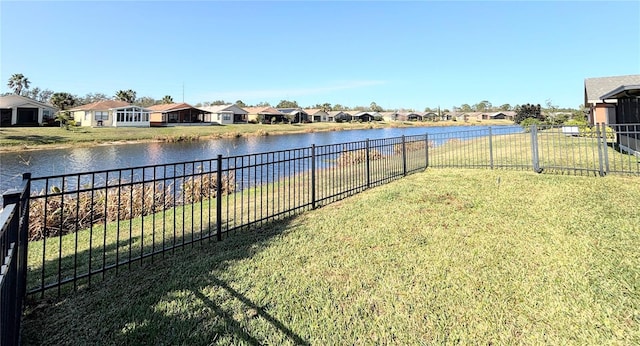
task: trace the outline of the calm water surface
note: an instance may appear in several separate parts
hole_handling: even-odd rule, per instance
[[[218,154],[230,156],[288,149],[340,143],[363,140],[415,135],[419,135],[484,129],[487,127],[427,127],[391,128],[339,131],[257,137],[243,137],[239,138],[177,143],[144,143],[109,145],[99,145],[88,147],[0,153],[0,193],[19,186],[22,173],[29,172],[35,177],[132,167],[137,166],[171,163],[215,158]],[[521,128],[515,126],[514,133]]]

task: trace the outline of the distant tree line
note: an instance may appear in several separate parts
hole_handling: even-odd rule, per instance
[[[67,110],[76,106],[82,105],[104,100],[121,100],[133,104],[144,107],[160,104],[169,104],[174,102],[172,96],[166,95],[161,99],[157,99],[147,96],[138,97],[136,91],[129,89],[117,90],[113,96],[102,93],[89,93],[83,96],[76,95],[66,92],[55,92],[49,89],[43,89],[36,86],[31,89],[31,81],[21,73],[11,75],[6,85],[13,90],[14,94],[25,96],[40,102],[50,103],[62,110]],[[496,107],[486,99],[475,104],[462,104],[453,108],[454,112],[484,112],[515,111],[517,115],[515,120],[518,124],[527,119],[535,119],[536,121],[560,124],[569,119],[583,119],[585,111],[582,105],[578,109],[566,108],[560,108],[554,105],[551,100],[547,100],[546,107],[529,104],[513,106],[507,103]],[[412,109],[385,109],[372,101],[368,106],[358,106],[350,107],[339,104],[323,103],[318,103],[304,108],[320,109],[326,112],[333,111],[370,111],[379,112],[386,111],[409,112],[416,111]],[[282,99],[274,108],[301,108],[297,101]],[[264,101],[253,105],[247,104],[241,100],[236,100],[233,104],[243,107],[271,107],[271,103]],[[233,103],[222,100],[213,100],[215,101],[198,103],[194,106],[229,105]],[[451,113],[449,109],[443,109],[439,107],[425,107],[424,112],[445,113]]]

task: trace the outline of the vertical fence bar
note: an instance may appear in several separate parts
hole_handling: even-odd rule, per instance
[[[20,206],[20,232],[18,236],[19,238],[19,254],[18,271],[19,275],[18,282],[19,286],[17,291],[22,305],[22,299],[26,296],[27,278],[27,267],[28,245],[29,216],[30,208],[31,175],[31,173],[24,173],[22,177],[26,187],[24,188]]]
[[[222,179],[222,155],[218,153],[217,160],[217,169],[216,174],[217,178],[216,185],[216,239],[221,242],[222,238]]]
[[[491,125],[488,129],[488,134],[489,150],[490,158],[489,156],[490,162],[490,169],[494,169],[494,162],[493,147],[492,132],[492,128]]]
[[[370,160],[370,141],[367,137],[366,142],[366,150],[365,148],[366,156],[366,188],[370,188],[371,180]]]
[[[602,178],[604,175],[603,154],[602,151],[607,149],[603,148],[606,146],[606,140],[605,138],[605,143],[603,146],[603,134],[601,133],[600,124],[596,124],[595,126],[596,130],[597,150],[598,154],[598,160],[599,174]],[[604,126],[604,122],[602,125]]]
[[[425,133],[425,168],[426,170],[429,166],[429,140],[428,133]]]
[[[531,137],[532,161],[533,169],[536,173],[541,173],[542,171],[539,165],[538,147],[537,132],[537,127],[534,123],[534,125],[531,125],[530,129]]]
[[[311,195],[312,209],[316,209],[316,167],[315,163],[316,159],[316,155],[315,153],[316,147],[314,143],[311,148]]]
[[[605,123],[602,124],[603,129],[602,129],[604,136],[603,157],[605,168],[604,172],[606,174],[610,171],[608,153],[608,140],[607,127]]]
[[[406,144],[405,137],[404,135],[400,138],[402,138],[402,156],[403,172],[403,176],[406,176],[407,174],[407,167],[406,148]]]

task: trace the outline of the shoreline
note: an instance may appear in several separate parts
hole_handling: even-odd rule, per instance
[[[461,126],[478,126],[505,125],[507,124],[485,123],[477,122],[473,123],[453,122],[423,123],[403,123],[378,123],[368,126],[339,127],[323,128],[304,128],[293,130],[279,130],[269,131],[268,127],[249,132],[241,133],[231,130],[224,132],[205,135],[189,136],[181,137],[180,135],[163,137],[134,139],[112,140],[100,140],[56,143],[32,144],[0,145],[0,154],[5,153],[26,152],[42,150],[50,150],[67,149],[73,147],[86,147],[97,146],[120,145],[143,143],[166,143],[186,141],[201,141],[228,138],[249,137],[274,136],[308,133],[359,130],[365,129],[386,128],[432,127]]]

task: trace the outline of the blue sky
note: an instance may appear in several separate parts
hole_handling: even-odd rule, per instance
[[[177,101],[184,101],[192,104],[222,99],[231,102],[240,99],[249,104],[267,101],[274,105],[283,99],[296,100],[302,107],[325,102],[350,106],[377,104],[387,109],[438,107],[446,108],[488,100],[495,105],[551,102],[562,107],[576,107],[583,102],[584,78],[640,73],[640,1],[610,2],[543,1],[529,2],[442,2],[424,1],[402,2],[313,2],[309,1],[261,2],[83,1],[4,1],[0,3],[1,47],[0,62],[1,92],[8,92],[6,82],[12,73],[23,73],[35,86],[81,95],[96,92],[112,95],[119,89],[134,89],[139,96],[159,98],[169,94]]]

